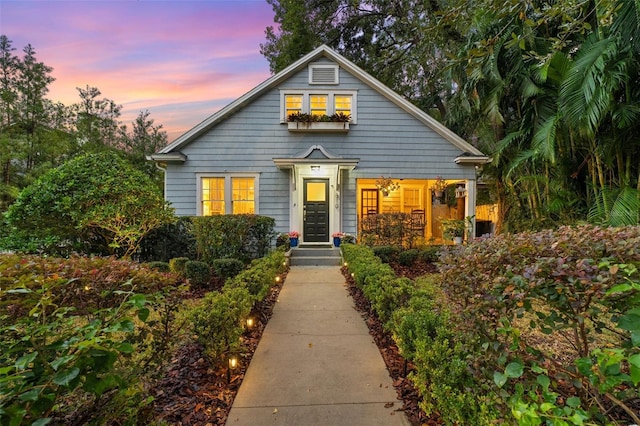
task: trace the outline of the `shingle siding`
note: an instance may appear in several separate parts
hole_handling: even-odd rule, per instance
[[[184,164],[167,166],[166,197],[179,215],[195,215],[197,211],[196,173],[229,173],[236,172],[259,173],[259,214],[275,217],[278,231],[287,231],[290,218],[290,172],[277,170],[272,158],[293,157],[308,150],[312,145],[322,145],[329,153],[346,158],[360,158],[357,167],[354,171],[343,171],[342,200],[342,226],[344,231],[354,232],[356,228],[356,178],[376,178],[382,175],[398,178],[435,178],[476,179],[473,165],[456,165],[453,160],[463,152],[429,127],[366,84],[340,68],[340,85],[308,85],[308,70],[304,68],[276,87],[271,89],[217,124],[199,137],[179,150],[188,157]],[[296,89],[357,90],[357,124],[352,124],[349,133],[292,133],[287,130],[287,125],[280,122],[280,89]]]

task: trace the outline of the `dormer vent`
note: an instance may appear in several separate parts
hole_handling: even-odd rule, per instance
[[[309,64],[309,84],[328,84],[335,85],[339,84],[338,72],[339,68],[338,65],[332,64],[331,65],[325,64],[322,65],[318,64]]]

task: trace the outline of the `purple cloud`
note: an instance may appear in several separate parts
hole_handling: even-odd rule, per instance
[[[94,86],[99,88],[104,96],[123,106],[123,121],[130,123],[141,110],[148,109],[157,125],[162,123],[171,140],[270,76],[268,62],[259,52],[259,44],[265,42],[264,29],[273,23],[273,10],[264,0],[202,1],[0,1],[0,31],[12,41],[19,54],[27,43],[33,46],[39,60],[54,68],[53,77],[57,79],[50,87],[49,99],[69,105],[79,100],[76,87]]]

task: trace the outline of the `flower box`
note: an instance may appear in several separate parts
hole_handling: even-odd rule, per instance
[[[289,132],[349,132],[349,122],[309,122],[291,121],[287,123]]]

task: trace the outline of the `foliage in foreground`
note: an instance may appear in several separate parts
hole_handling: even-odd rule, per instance
[[[183,288],[175,276],[156,272],[135,263],[102,258],[96,259],[80,258],[62,259],[1,255],[0,260],[0,321],[0,424],[17,424],[29,423],[41,425],[54,421],[87,423],[100,419],[105,422],[146,422],[143,408],[151,402],[142,389],[140,376],[159,369],[175,335],[174,316]]]
[[[356,283],[371,301],[372,307],[393,335],[401,353],[417,367],[411,376],[423,398],[422,407],[426,413],[438,412],[446,424],[492,424],[496,421],[519,425],[557,424],[605,424],[616,422],[638,423],[637,405],[640,380],[640,227],[612,229],[589,226],[499,237],[447,249],[441,257],[442,282],[425,277],[411,284],[394,278],[368,248],[345,244],[343,252]]]
[[[244,325],[253,307],[266,297],[270,288],[276,284],[276,278],[286,270],[286,263],[283,249],[276,249],[263,258],[254,260],[250,267],[227,281],[221,292],[213,292],[207,293],[201,302],[192,309],[190,316],[194,332],[197,337],[198,342],[204,346],[206,354],[214,365],[219,365],[224,362],[222,357],[228,354],[237,352],[240,347],[240,337],[244,329]]]
[[[640,396],[640,292],[640,227],[608,228],[584,226],[561,228],[555,231],[499,236],[464,247],[452,249],[442,256],[442,284],[457,322],[456,328],[475,342],[469,349],[474,355],[474,375],[485,384],[492,382],[500,389],[519,423],[525,425],[549,421],[559,424],[579,424],[590,419],[599,423],[611,422],[618,418],[627,418],[638,424],[637,400]]]
[[[15,203],[11,205],[6,214],[6,222],[11,231],[5,243],[9,248],[26,252],[65,253],[72,251],[91,253],[105,251],[110,254],[130,256],[138,249],[141,239],[154,229],[174,220],[173,214],[164,201],[161,193],[150,178],[131,166],[117,154],[111,151],[77,157],[50,171],[21,191]]]

